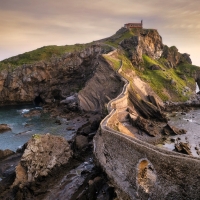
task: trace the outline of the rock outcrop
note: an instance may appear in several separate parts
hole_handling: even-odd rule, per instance
[[[4,149],[6,150],[0,150],[0,160],[15,153],[15,152],[12,151],[8,149]]]
[[[162,38],[157,31],[158,30],[148,29],[144,29],[140,32],[137,32],[139,33],[135,36],[132,36],[132,37],[128,39],[124,39],[120,44],[121,47],[129,53],[130,60],[131,60],[133,64],[137,66],[143,61],[142,56],[144,54],[154,59],[157,59],[161,57],[163,51],[163,47]]]
[[[6,124],[0,124],[0,133],[11,130],[11,128]]]
[[[190,58],[190,55],[185,53],[183,54],[181,54],[175,46],[169,47],[166,45],[165,45],[163,50],[162,57],[166,59],[165,63],[164,63],[166,67],[171,68],[175,68],[178,64],[185,63],[185,62],[191,64],[192,64],[192,62]]]
[[[43,61],[37,62],[33,64],[25,64],[16,68],[13,70],[8,69],[0,72],[0,104],[6,104],[25,102],[32,102],[36,97],[37,99],[39,95],[43,101],[48,101],[52,102],[54,99],[61,100],[68,96],[72,92],[79,91],[92,76],[97,67],[97,56],[103,52],[103,51],[100,45],[94,45],[79,52],[66,53],[59,57],[53,57],[48,61]]]
[[[64,138],[57,136],[55,136],[48,134],[44,135],[34,135],[33,137],[28,143],[20,162],[16,168],[16,178],[13,184],[13,186],[18,186],[22,188],[29,183],[33,182],[39,179],[39,178],[48,176],[51,172],[53,170],[57,167],[59,167],[67,164],[69,160],[72,156],[72,152],[68,143]]]

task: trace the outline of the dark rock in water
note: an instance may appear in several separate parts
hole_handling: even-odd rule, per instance
[[[175,142],[175,139],[173,138],[171,138],[171,142],[175,143],[173,142]]]
[[[98,190],[101,188],[102,188],[102,187],[104,183],[102,178],[101,177],[98,177],[94,178],[95,179],[89,181],[89,199],[93,199],[93,198]]]
[[[88,138],[87,137],[82,135],[78,135],[76,138],[75,142],[77,149],[81,150],[86,147],[88,146]]]
[[[29,111],[29,112],[24,114],[23,116],[28,118],[31,117],[36,116],[40,116],[41,114],[41,110],[33,110]]]
[[[11,130],[11,128],[6,124],[0,124],[0,133],[5,132]]]
[[[186,130],[182,129],[179,129],[168,124],[163,128],[163,133],[167,135],[175,135],[186,134]]]
[[[186,113],[185,112],[181,112],[181,115],[186,115]]]
[[[13,186],[18,186],[19,188],[23,188],[27,183],[31,183],[36,181],[43,177],[45,177],[49,175],[54,168],[67,164],[69,160],[72,156],[72,152],[68,143],[64,138],[57,136],[55,136],[48,134],[45,135],[34,135],[32,139],[28,141],[27,146],[23,154],[20,162],[16,168],[16,178],[13,184]]]
[[[2,193],[7,190],[13,182],[15,178],[15,168],[20,160],[21,156],[21,154],[17,153],[15,154],[9,155],[9,156],[3,159],[1,159],[0,166],[0,177],[3,179],[0,182],[0,198],[1,200],[8,199],[13,199],[11,198],[5,198],[4,194]]]
[[[19,147],[16,151],[16,153],[24,153],[25,150],[27,146],[27,144],[26,142],[23,146]]]
[[[90,119],[91,127],[91,131],[96,131],[99,127],[101,120],[98,116],[97,118],[93,118],[93,120]]]
[[[15,152],[12,151],[8,149],[4,150],[0,150],[0,160],[11,155],[15,153]]]
[[[192,156],[192,153],[188,143],[186,143],[180,142],[179,144],[175,144],[175,147],[176,151],[182,153],[187,154]]]
[[[61,125],[61,122],[58,118],[55,122],[56,124]]]

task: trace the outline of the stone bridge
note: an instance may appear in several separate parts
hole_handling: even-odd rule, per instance
[[[159,148],[136,138],[130,134],[126,134],[126,131],[117,130],[110,128],[110,124],[116,123],[123,114],[123,110],[127,109],[129,103],[128,99],[131,91],[129,82],[122,77],[125,83],[122,93],[115,99],[110,101],[107,107],[109,113],[106,118],[102,121],[98,132],[94,139],[94,153],[97,161],[109,177],[112,183],[117,189],[118,197],[123,200],[135,199],[148,200],[148,199],[155,200],[181,200],[185,199],[192,200],[196,200],[200,199],[200,159],[195,157],[190,156]]]

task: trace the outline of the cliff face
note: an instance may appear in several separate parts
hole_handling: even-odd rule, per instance
[[[134,65],[138,66],[143,60],[142,57],[143,53],[144,54],[154,59],[157,59],[161,57],[163,51],[163,47],[162,38],[158,33],[157,30],[152,30],[144,29],[135,36],[132,36],[131,38],[123,40],[120,44],[120,46],[128,52],[130,59]]]
[[[80,106],[83,110],[88,111],[98,111],[103,112],[105,111],[106,103],[107,103],[112,99],[116,97],[118,93],[122,90],[124,83],[121,79],[119,75],[112,69],[103,57],[99,57],[97,65],[99,65],[98,66],[93,76],[87,83],[85,87],[79,92],[78,97],[80,102]]]
[[[34,98],[40,94],[43,100],[48,102],[54,99],[62,99],[64,95],[68,95],[72,92],[78,92],[92,76],[97,67],[96,63],[97,57],[101,52],[101,47],[97,45],[94,45],[80,52],[71,53],[67,53],[60,57],[53,57],[47,62],[43,61],[32,64],[25,64],[13,70],[9,69],[0,72],[0,103],[30,102],[34,100]]]
[[[105,103],[117,93],[118,84],[121,84],[119,79],[111,73],[109,66],[97,57],[106,51],[101,47],[107,46],[108,52],[117,47],[123,50],[135,68],[142,72],[141,76],[145,76],[151,87],[159,88],[156,78],[161,75],[158,81],[163,84],[162,93],[160,96],[163,100],[167,100],[172,96],[173,100],[177,101],[184,91],[186,86],[194,90],[195,86],[195,81],[189,81],[189,85],[187,84],[188,78],[193,78],[199,83],[199,73],[194,72],[196,69],[190,73],[184,74],[185,69],[176,67],[183,63],[192,64],[188,54],[181,54],[176,47],[168,47],[163,45],[162,39],[157,30],[149,29],[137,29],[129,30],[122,27],[115,35],[101,41],[82,50],[71,53],[64,53],[59,57],[53,56],[47,61],[39,61],[33,64],[24,64],[13,69],[8,62],[17,59],[7,59],[7,63],[7,67],[0,71],[0,104],[32,102],[38,95],[46,102],[51,102],[55,100],[61,100],[73,93],[79,93],[81,107],[85,110],[102,110]],[[171,94],[166,93],[166,85],[173,83],[179,83],[183,77],[185,82],[175,86]],[[173,74],[168,74],[168,68],[179,69]],[[153,72],[149,70],[154,69],[167,72]],[[151,83],[152,79],[151,76],[155,76],[155,82]],[[153,90],[157,93],[160,91]],[[176,76],[179,72],[179,77]],[[114,82],[116,86],[113,87]]]

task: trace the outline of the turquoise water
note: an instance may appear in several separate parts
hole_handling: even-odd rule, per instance
[[[66,139],[70,139],[73,135],[72,131],[67,131],[66,128],[67,128],[66,121],[65,119],[60,119],[62,123],[63,124],[59,125],[55,123],[56,119],[55,118],[51,118],[49,114],[48,113],[42,114],[39,116],[30,117],[28,118],[22,115],[26,113],[33,109],[41,110],[43,108],[35,108],[31,105],[28,105],[24,106],[8,106],[0,107],[0,124],[8,124],[12,130],[2,133],[0,133],[0,149],[4,150],[5,149],[10,149],[14,151],[25,143],[31,138],[33,134],[40,134],[51,133],[51,134],[64,136]]]

